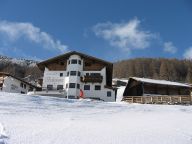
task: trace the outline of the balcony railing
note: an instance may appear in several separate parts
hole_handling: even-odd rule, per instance
[[[103,76],[99,75],[95,76],[90,75],[86,75],[82,77],[81,78],[81,82],[85,82],[85,83],[89,82],[94,83],[102,83],[103,79]]]

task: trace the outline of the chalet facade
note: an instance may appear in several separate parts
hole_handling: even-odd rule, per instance
[[[123,94],[123,96],[190,96],[191,94],[192,87],[189,85],[181,83],[168,81],[162,80],[158,80],[143,78],[132,77],[128,79],[130,80],[129,81],[127,85]]]
[[[37,87],[25,81],[10,74],[2,72],[0,72],[0,91],[12,93],[21,93],[26,94],[29,90],[38,89]]]
[[[48,95],[52,91],[62,91],[63,93],[62,92],[63,97],[72,98],[78,98],[81,92],[85,98],[100,99],[98,100],[109,101],[115,101],[115,93],[113,89],[112,88],[112,78],[113,64],[97,58],[81,53],[74,51],[55,57],[39,63],[38,66],[44,73],[42,85],[42,89],[46,91]]]

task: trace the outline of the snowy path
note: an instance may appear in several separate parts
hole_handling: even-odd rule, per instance
[[[192,107],[188,106],[143,105],[135,104],[113,103],[98,102],[71,100],[47,97],[33,97],[22,95],[24,96],[14,94],[0,93],[0,123],[5,127],[6,133],[10,138],[5,140],[9,144],[91,144],[148,144],[192,144]]]

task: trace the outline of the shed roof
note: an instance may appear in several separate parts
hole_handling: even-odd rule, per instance
[[[178,86],[183,87],[187,87],[192,88],[192,86],[190,86],[190,85],[177,82],[175,82],[164,80],[157,80],[153,79],[145,78],[131,77],[131,79],[133,79],[137,81],[139,81],[145,83],[157,84],[164,85]]]

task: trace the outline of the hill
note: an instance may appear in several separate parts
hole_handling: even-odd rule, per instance
[[[38,69],[37,65],[36,65],[38,61],[23,59],[18,59],[12,58],[5,56],[1,56],[0,54],[0,71],[2,72],[6,72],[16,76],[20,78],[23,78],[28,77],[24,80],[30,81],[29,82],[33,81],[38,78],[42,76],[42,74],[40,70]]]
[[[114,63],[114,66],[113,77],[122,78],[126,78],[134,76],[137,77],[141,77],[157,79],[161,79],[173,81],[177,81],[181,82],[192,83],[192,60],[181,60],[175,59],[155,58],[136,58],[134,59],[125,60],[119,61]]]

